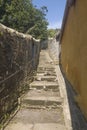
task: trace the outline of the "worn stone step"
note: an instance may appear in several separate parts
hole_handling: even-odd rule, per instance
[[[25,124],[31,124],[44,123],[42,124],[47,123],[58,123],[62,125],[64,125],[63,108],[62,110],[62,108],[56,109],[33,109],[21,108],[20,110],[15,117],[11,122],[11,125],[13,123],[17,124],[15,123],[21,122]]]
[[[47,72],[42,73],[44,72],[37,73],[37,76],[56,76],[56,73],[54,72],[49,71],[51,72],[49,72],[45,71]]]
[[[49,68],[53,67],[52,69],[54,72],[55,69],[53,66],[49,67],[49,65],[44,65],[46,64],[42,65],[45,66],[41,68],[43,69],[39,68],[37,69],[40,70],[52,70]]]
[[[28,125],[25,124],[20,122],[20,123],[19,122],[17,123],[16,124],[14,123],[14,125],[12,126],[11,125],[6,128],[5,130],[19,130],[20,129],[20,130],[66,130],[66,129],[64,125],[58,124],[57,123],[49,123],[48,124],[47,123],[46,124],[44,123],[44,124],[40,123],[39,124],[27,124]],[[13,127],[13,126],[15,126]]]
[[[40,97],[42,96],[38,97],[34,96],[36,97],[27,97],[23,98],[22,103],[22,104],[26,103],[24,104],[31,105],[36,105],[47,106],[52,105],[56,106],[57,105],[61,105],[63,101],[63,99],[59,97],[44,97],[46,96]]]
[[[33,78],[36,80],[39,81],[55,81],[56,80],[56,76],[37,76]]]
[[[44,68],[42,67],[47,68],[54,68],[54,65],[52,64],[41,64],[37,67],[40,68]]]
[[[47,71],[45,70],[50,71],[54,71],[56,69],[53,67],[46,67],[42,66],[44,67],[38,67],[38,69],[36,70],[43,71]]]
[[[50,67],[41,66],[43,67],[38,67],[38,69],[43,70],[47,69],[52,70],[56,69],[53,67],[48,66]]]
[[[49,71],[51,72],[47,72],[43,75],[46,76],[56,76],[56,74],[57,73],[53,72]]]
[[[33,109],[35,110],[31,109],[33,110],[29,109],[24,109],[22,108],[10,122],[8,126],[4,129],[7,130],[20,130],[18,129],[23,130],[62,130],[63,127],[63,130],[65,130],[63,116],[61,113],[62,113],[62,110],[61,109],[53,110],[37,110]]]
[[[38,70],[37,73],[42,73],[46,74],[51,73],[55,74],[55,73],[54,69],[53,71],[49,70]]]
[[[57,82],[53,82],[41,81],[35,81],[30,84],[30,89],[36,89],[34,88],[39,89],[46,89],[44,90],[49,89],[57,89],[58,87],[58,83]]]
[[[64,125],[62,125],[55,123],[50,123],[48,124],[36,124],[33,130],[66,130]]]
[[[27,93],[26,94],[25,98],[26,97],[30,97],[37,96],[35,97],[42,96],[40,97],[44,96],[47,97],[53,97],[51,96],[57,97],[55,96],[60,96],[60,94],[59,89],[55,89],[55,91],[51,89],[48,89],[48,91],[46,91],[42,89],[38,90],[31,90]]]
[[[56,106],[52,105],[49,106],[45,105],[46,106],[38,105],[32,105],[22,104],[21,107],[23,108],[36,110],[38,109],[39,110],[53,110],[62,108],[62,105],[54,105]]]

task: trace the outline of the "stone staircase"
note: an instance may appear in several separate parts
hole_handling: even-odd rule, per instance
[[[36,109],[39,105],[39,108],[43,108],[42,107],[46,108],[51,107],[55,108],[55,106],[59,108],[61,105],[62,107],[62,98],[60,96],[58,85],[58,81],[56,81],[56,76],[52,76],[52,72],[50,71],[54,69],[52,68],[45,68],[43,72],[42,73],[41,67],[40,70],[38,68],[37,75],[35,77],[35,81],[30,84],[30,90],[23,99],[22,102],[23,105],[28,105],[30,108],[32,105],[34,109],[35,106]],[[48,73],[50,74],[51,72],[51,75],[47,76],[47,72]],[[51,81],[48,80],[52,79],[51,80]],[[41,70],[41,72],[39,71]],[[53,73],[54,75],[54,72]]]
[[[5,130],[19,130],[17,129],[24,130],[66,130],[65,125],[63,111],[63,100],[60,95],[59,88],[59,87],[56,74],[55,67],[52,61],[48,55],[46,54],[48,53],[41,53],[40,58],[40,62],[37,71],[36,75],[34,76],[34,80],[29,86],[29,90],[21,99],[21,106],[20,110],[17,114],[11,121],[7,127],[6,126]]]

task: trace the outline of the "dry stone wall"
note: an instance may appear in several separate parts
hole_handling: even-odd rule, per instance
[[[14,30],[6,27],[4,25],[0,24],[0,122],[5,118],[7,113],[9,114],[13,108],[15,108],[18,104],[18,97],[19,97],[21,92],[27,87],[26,84],[27,78],[30,79],[33,73],[33,72],[37,67],[39,59],[40,45],[40,41],[36,40],[31,36],[29,35],[25,35]]]
[[[46,49],[48,48],[48,40],[45,40],[41,42],[41,49],[45,50]]]
[[[56,41],[56,38],[49,38],[48,41],[48,47],[49,53],[51,57],[54,61],[54,62],[59,63],[59,59],[60,49],[59,41]]]

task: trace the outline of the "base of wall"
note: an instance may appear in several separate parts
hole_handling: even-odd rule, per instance
[[[68,80],[67,80],[66,76],[63,72],[62,66],[60,66],[63,76],[65,81],[66,87],[68,98],[69,105],[71,117],[72,124],[73,130],[87,130],[87,121],[86,121],[84,116],[82,112],[75,99],[77,98],[75,98],[77,95],[75,91],[74,91],[72,86]]]

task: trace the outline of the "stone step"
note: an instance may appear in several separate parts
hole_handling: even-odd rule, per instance
[[[36,106],[34,105],[46,106],[55,105],[53,106],[60,105],[61,105],[63,101],[63,99],[59,97],[44,97],[46,96],[40,97],[42,96],[38,97],[34,96],[36,97],[27,97],[23,98],[22,103],[23,104],[32,105]]]
[[[19,122],[15,124],[15,122],[12,127],[12,125],[8,126],[5,130],[66,130],[65,126],[60,124],[54,123],[48,123],[44,124],[46,123],[42,124],[44,123],[34,124],[28,124],[24,123],[26,124]]]
[[[46,76],[56,76],[56,73],[54,72],[47,72],[43,75]]]
[[[63,111],[60,109],[58,109],[54,111],[55,110],[38,110],[24,109],[20,109],[20,110],[16,115],[10,122],[9,125],[4,129],[7,130],[66,130],[64,125],[63,116],[61,113]]]
[[[26,94],[25,98],[26,97],[31,97],[36,96],[37,97],[41,96],[42,98],[42,96],[49,97],[53,97],[54,95],[54,97],[58,96],[59,98],[60,94],[59,89],[51,90],[53,89],[48,89],[48,91],[46,91],[42,89],[38,90],[31,90],[27,93]]]
[[[43,67],[38,67],[39,70],[48,70],[46,69],[50,70],[54,70],[56,68],[52,67],[47,67],[41,66]]]
[[[37,124],[35,125],[33,130],[66,130],[64,125],[62,125],[55,123],[50,123],[46,124]]]
[[[21,107],[24,108],[28,109],[37,110],[37,109],[40,110],[44,110],[48,109],[49,110],[53,110],[62,108],[62,106],[60,105],[55,105],[57,106],[52,105],[48,106],[44,105],[46,106],[38,105],[32,105],[22,104]]]
[[[30,89],[36,89],[34,88],[39,89],[45,89],[43,90],[50,89],[57,89],[59,87],[57,82],[53,82],[41,81],[35,81],[30,84]]]
[[[36,80],[39,81],[55,81],[56,80],[56,76],[37,76],[33,78]]]
[[[45,70],[54,71],[56,69],[53,67],[46,67],[42,66],[44,67],[38,67],[37,71],[38,70],[42,70],[40,71]]]
[[[48,71],[55,72],[55,71],[54,67],[53,69],[48,68],[45,68],[41,69],[37,69],[37,72],[43,72]]]
[[[54,65],[52,64],[41,64],[37,67],[40,68],[44,68],[42,67],[47,68],[54,68]]]
[[[56,76],[56,73],[54,72],[43,72],[45,73],[39,72],[41,73],[37,73],[37,76]]]
[[[51,73],[55,74],[55,73],[54,69],[53,71],[49,70],[37,70],[37,73],[42,73],[46,74]]]

